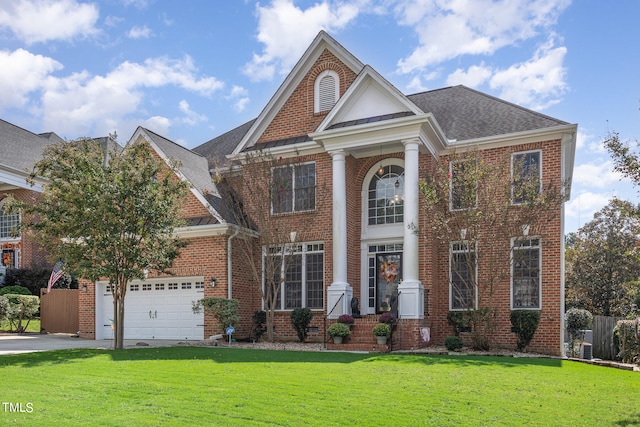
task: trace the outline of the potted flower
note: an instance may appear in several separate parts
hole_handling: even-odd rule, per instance
[[[327,333],[333,340],[334,344],[342,344],[343,338],[349,336],[350,332],[349,328],[346,324],[338,322],[333,324],[327,329]]]
[[[373,333],[377,338],[377,340],[378,344],[382,345],[386,344],[386,342],[391,333],[391,329],[389,325],[385,323],[380,323],[376,325],[375,325],[372,331]]]
[[[382,323],[386,324],[390,324],[394,323],[395,319],[393,315],[389,312],[383,312],[379,317],[379,322]]]
[[[351,315],[347,314],[343,314],[338,317],[338,322],[347,325],[351,330],[351,328],[355,321],[353,317]]]

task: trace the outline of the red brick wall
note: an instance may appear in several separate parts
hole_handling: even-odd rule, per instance
[[[356,75],[330,52],[325,50],[289,98],[261,136],[258,142],[277,140],[307,134],[314,131],[325,117],[328,112],[314,113],[314,85],[317,75],[326,70],[332,70],[338,74],[340,82],[339,96],[343,94],[355,79]]]

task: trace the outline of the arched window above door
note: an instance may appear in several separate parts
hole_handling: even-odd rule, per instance
[[[394,224],[403,222],[404,204],[404,168],[398,165],[391,165],[383,166],[374,174],[369,183],[368,196],[368,225]]]

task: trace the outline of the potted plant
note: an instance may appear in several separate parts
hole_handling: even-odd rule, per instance
[[[350,332],[349,328],[346,324],[338,322],[333,324],[327,329],[327,333],[333,340],[334,344],[342,344],[343,338],[349,336]]]
[[[338,317],[338,322],[347,325],[351,330],[352,325],[354,324],[355,320],[351,315],[347,314],[343,314]]]
[[[391,333],[391,329],[389,325],[385,323],[380,323],[376,325],[375,325],[372,331],[373,333],[377,338],[377,340],[378,344],[382,345],[386,344],[386,342]]]
[[[380,323],[389,324],[393,324],[395,320],[394,316],[389,312],[383,312],[379,317],[379,321]]]

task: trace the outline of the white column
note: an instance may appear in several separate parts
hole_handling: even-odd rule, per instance
[[[332,224],[333,246],[332,256],[333,262],[333,281],[327,290],[327,312],[335,308],[329,317],[336,318],[340,315],[350,313],[350,303],[353,296],[353,292],[352,288],[347,281],[347,227],[346,192],[345,152],[342,150],[329,153],[332,157],[333,193],[332,199],[333,205],[333,220]]]
[[[419,279],[419,189],[418,185],[419,165],[419,143],[417,139],[403,141],[405,149],[404,202],[404,233],[403,256],[403,282],[398,286],[399,296],[399,318],[408,318],[419,319],[424,317],[424,288]]]

